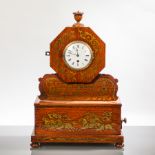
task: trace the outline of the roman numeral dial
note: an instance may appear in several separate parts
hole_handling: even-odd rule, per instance
[[[93,52],[89,45],[86,43],[82,41],[74,41],[67,45],[64,51],[64,60],[67,66],[71,68],[72,69],[79,70],[87,68],[91,63],[93,59]]]

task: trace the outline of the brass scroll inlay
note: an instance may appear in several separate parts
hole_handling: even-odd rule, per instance
[[[95,49],[96,52],[98,52],[99,48],[99,43],[96,38],[97,37],[93,37],[95,36],[91,34],[91,33],[83,31],[80,29],[79,28],[79,33],[81,38],[87,42],[89,43],[89,46],[90,44],[92,48]]]
[[[84,84],[68,84],[63,82],[56,77],[56,76],[49,75],[42,78],[40,78],[40,90],[41,94],[39,97],[40,99],[55,100],[93,100],[108,101],[117,100],[117,84],[111,76],[111,78],[106,75],[100,76],[94,83]],[[95,92],[90,90],[94,89],[95,87]]]
[[[74,31],[70,31],[70,32],[63,33],[61,37],[60,36],[56,42],[55,41],[54,47],[55,51],[60,52],[63,47],[61,46],[67,43],[73,41],[71,40],[75,39],[76,36]]]
[[[43,122],[43,127],[47,129],[60,129],[77,130],[91,129],[100,130],[113,130],[113,126],[115,124],[110,122],[112,122],[112,112],[105,112],[100,115],[92,112],[87,112],[89,113],[86,113],[81,117],[77,119],[73,120],[67,115],[66,114],[50,113],[45,115],[42,120]]]
[[[74,122],[69,119],[67,115],[64,114],[51,113],[47,114],[44,118],[43,116],[43,125],[45,128],[56,129],[70,129],[74,128],[73,125],[74,127]]]
[[[110,124],[106,124],[103,122],[109,121],[111,120],[111,116],[112,112],[104,112],[103,115],[100,116],[94,113],[86,113],[80,120],[81,125],[82,123],[82,128],[85,129],[90,129],[94,128],[92,129],[103,130],[109,130],[107,129],[111,130],[112,129],[112,125]]]

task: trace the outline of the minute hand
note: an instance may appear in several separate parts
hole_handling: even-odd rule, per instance
[[[78,54],[74,54],[70,52],[67,52],[73,55],[77,55]]]
[[[76,56],[79,57],[78,49],[76,48],[77,53]]]

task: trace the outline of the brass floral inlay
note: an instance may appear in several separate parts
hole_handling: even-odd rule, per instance
[[[94,51],[98,51],[99,49],[99,44],[96,38],[93,34],[89,33],[90,32],[83,31],[80,29],[79,28],[79,33],[81,38],[88,42],[92,47],[94,49],[96,50]]]
[[[74,126],[74,122],[69,119],[67,115],[64,114],[51,113],[47,114],[44,118],[43,116],[43,125],[45,128],[56,129],[71,129],[75,128],[72,126]]]
[[[105,124],[106,121],[110,121],[111,120],[112,112],[104,112],[102,116],[101,114],[101,116],[94,113],[89,113],[91,112],[87,113],[80,119],[80,123],[82,124],[82,128],[85,129],[90,129],[94,128],[92,129],[103,130],[110,130],[112,129],[112,125],[110,124]]]
[[[54,45],[54,49],[57,50],[53,52],[60,52],[62,48],[65,48],[61,46],[73,40],[73,38],[74,40],[76,36],[74,31],[69,31],[71,32],[66,31],[68,32],[62,34],[62,36],[58,38]]]
[[[43,77],[41,83],[40,81],[41,90],[40,88],[41,96],[39,97],[43,97],[41,99],[45,96],[47,99],[52,100],[60,99],[63,100],[67,99],[70,97],[75,100],[78,100],[79,95],[82,99],[83,100],[102,100],[107,101],[116,100],[117,98],[116,94],[117,92],[117,87],[116,83],[105,75],[103,78],[99,78],[95,83],[83,84],[67,84],[62,82],[57,78],[55,76],[51,76],[44,78]],[[92,91],[90,90],[94,88],[95,86],[96,90],[95,93]],[[71,90],[73,91],[70,91]]]
[[[104,112],[104,113],[100,115],[92,112],[88,112],[81,117],[75,120],[73,120],[66,115],[67,114],[50,113],[44,116],[42,120],[43,122],[43,127],[47,129],[60,129],[77,130],[89,129],[102,130],[113,130],[113,127],[114,123],[111,123],[112,119],[112,112]]]

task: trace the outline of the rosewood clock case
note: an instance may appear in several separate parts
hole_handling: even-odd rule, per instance
[[[43,144],[50,143],[111,143],[118,147],[123,147],[124,138],[121,131],[123,120],[125,123],[127,119],[121,120],[121,107],[122,105],[117,95],[118,87],[117,82],[119,81],[109,74],[98,74],[105,66],[105,44],[95,33],[91,28],[87,27],[80,23],[82,16],[82,12],[75,12],[74,17],[77,22],[71,27],[66,27],[50,44],[50,67],[55,70],[57,74],[46,74],[41,78],[39,78],[39,88],[40,94],[37,98],[34,104],[35,118],[35,124],[33,133],[31,137],[31,148],[38,147]],[[73,69],[67,65],[64,60],[63,54],[66,47],[69,44],[75,41],[82,41],[89,45],[93,52],[94,57],[91,63],[86,68],[79,70]]]

